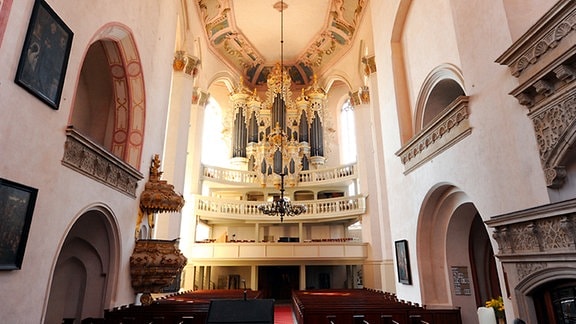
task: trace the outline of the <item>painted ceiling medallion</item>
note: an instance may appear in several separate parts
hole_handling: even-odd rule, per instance
[[[255,40],[269,34],[274,22],[269,17],[282,9],[282,3],[278,2],[271,8],[262,1],[236,2],[225,0],[196,0],[201,18],[204,23],[207,40],[212,52],[243,76],[244,80],[250,88],[265,87],[269,75],[278,61],[271,57],[267,60],[266,55],[278,50],[275,42],[260,42],[259,49],[254,46]],[[290,13],[285,21],[286,33],[294,39],[302,40],[303,34],[308,31],[311,25],[320,19],[325,22],[307,42],[308,46],[292,57],[287,57],[284,65],[290,74],[294,87],[308,87],[313,80],[314,74],[320,75],[349,50],[367,4],[367,0],[324,0],[326,1],[299,3],[291,6],[287,13]],[[240,11],[245,14],[248,9],[253,13],[249,21],[252,26],[243,27],[244,30],[254,26],[262,26],[255,32],[244,32],[237,24],[241,17],[236,16]],[[315,12],[321,3],[326,10],[323,17]],[[311,12],[318,17],[314,22],[310,17]],[[292,43],[286,42],[286,47],[290,48]],[[288,5],[284,4],[284,10]]]

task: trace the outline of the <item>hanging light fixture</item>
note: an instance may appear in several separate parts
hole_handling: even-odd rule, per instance
[[[282,223],[285,216],[295,216],[307,211],[306,205],[292,204],[289,198],[284,196],[285,190],[285,183],[284,179],[286,175],[283,162],[284,148],[284,143],[286,140],[286,134],[277,123],[274,133],[270,134],[270,142],[275,143],[279,146],[281,170],[280,175],[280,197],[269,203],[260,205],[257,208],[263,213],[270,216],[279,216]],[[281,48],[280,71],[280,81],[281,87],[280,97],[284,99],[284,67],[283,63],[284,53],[284,39],[283,35],[284,29],[284,9],[287,8],[281,0],[279,8],[276,5],[275,8],[279,10],[281,15],[281,23],[280,44]]]

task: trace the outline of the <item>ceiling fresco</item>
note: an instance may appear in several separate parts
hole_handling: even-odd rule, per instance
[[[200,15],[211,51],[232,68],[242,75],[245,83],[254,88],[266,85],[266,81],[275,64],[282,60],[290,75],[294,86],[307,86],[312,82],[314,74],[320,75],[349,50],[367,4],[367,0],[284,0],[284,15],[280,15],[281,2],[276,0],[196,0]],[[282,46],[280,39],[285,40]]]

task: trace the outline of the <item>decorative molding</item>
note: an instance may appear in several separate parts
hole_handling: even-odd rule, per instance
[[[494,239],[498,242],[500,256],[516,255],[521,254],[536,254],[562,250],[576,250],[573,234],[568,231],[574,227],[574,223],[576,218],[574,214],[566,215],[540,219],[535,221],[521,222],[504,226],[503,227],[497,226],[493,234]]]
[[[574,125],[576,121],[576,87],[568,92],[543,105],[534,108],[529,115],[532,120],[541,160],[548,188],[560,188],[563,184],[567,173],[563,164],[564,160],[563,158],[569,149],[576,133],[576,128]]]
[[[176,51],[173,62],[173,67],[174,71],[179,72],[183,72],[193,77],[197,76],[200,63],[200,59],[194,56],[188,54],[184,51]]]
[[[494,228],[493,237],[499,245],[499,258],[504,259],[510,259],[517,258],[521,255],[543,258],[550,254],[567,253],[576,257],[576,234],[574,230],[576,226],[576,199],[559,203],[546,205],[531,209],[493,217],[485,223]]]
[[[540,59],[559,46],[559,43],[566,39],[568,35],[575,33],[576,25],[576,2],[572,0],[561,0],[531,28],[520,38],[505,52],[495,61],[498,63],[508,65],[513,76],[518,77],[531,65],[536,65]]]
[[[210,97],[210,93],[202,90],[197,87],[193,88],[192,103],[193,105],[197,105],[201,107],[205,107],[208,102],[208,100]]]
[[[66,138],[65,147],[62,164],[76,171],[132,197],[136,197],[137,182],[144,178],[140,172],[127,163],[123,161],[76,131],[73,126],[69,126],[66,130],[67,140]]]
[[[374,55],[370,56],[367,56],[362,58],[362,62],[364,66],[364,71],[367,76],[368,76],[377,72],[376,64]]]
[[[472,129],[469,124],[469,114],[468,110],[469,96],[460,96],[455,100],[424,129],[415,136],[395,154],[400,157],[405,167],[405,175],[452,146],[471,133]]]
[[[273,69],[275,62],[266,62],[264,57],[252,44],[236,24],[234,7],[231,1],[213,0],[196,0],[200,20],[204,27],[206,39],[211,50],[228,65],[242,75],[251,88],[266,85],[266,77]],[[329,12],[318,13],[325,16],[326,23],[310,41],[308,47],[299,54],[288,68],[293,79],[294,84],[306,87],[312,82],[314,73],[321,74],[350,48],[356,35],[368,4],[368,0],[331,0]]]
[[[510,275],[507,284],[512,290],[518,292],[519,287],[533,286],[536,281],[541,282],[542,275],[551,278],[551,274],[563,272],[566,267],[571,267],[576,261],[576,199],[572,199],[494,216],[484,223],[489,227],[494,229],[493,236],[498,246],[498,254],[496,255]]]
[[[350,101],[351,105],[355,108],[356,108],[360,105],[366,104],[366,105],[370,103],[370,94],[369,87],[367,86],[362,86],[358,91],[352,92],[349,93]]]
[[[512,75],[520,79],[522,84],[510,93],[517,99],[520,104],[528,108],[538,145],[541,162],[545,177],[547,186],[553,189],[557,189],[563,186],[567,173],[564,164],[566,158],[569,154],[576,138],[576,69],[576,47],[572,46],[576,38],[576,1],[561,0],[552,8],[522,37],[509,48],[496,62],[508,65]]]
[[[517,263],[516,266],[516,270],[518,277],[518,281],[522,281],[523,280],[530,275],[539,271],[543,269],[546,269],[548,265],[544,262],[531,262],[527,263]]]

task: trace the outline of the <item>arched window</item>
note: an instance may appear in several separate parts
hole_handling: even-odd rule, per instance
[[[354,163],[357,159],[356,133],[355,126],[354,111],[349,99],[344,102],[344,103],[341,109],[340,128],[340,152],[341,160],[342,164]]]
[[[217,101],[210,97],[208,101],[205,109],[202,140],[202,152],[201,159],[203,164],[213,166],[219,166],[224,167],[228,166],[230,157],[229,154],[229,148],[226,144],[223,137],[223,123],[222,110]]]

